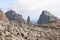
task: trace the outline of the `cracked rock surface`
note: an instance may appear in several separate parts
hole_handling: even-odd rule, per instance
[[[53,25],[49,25],[51,24],[45,25],[31,25],[33,24],[29,25],[25,24],[11,23],[0,23],[0,40],[60,40],[60,24],[58,25],[59,24]]]

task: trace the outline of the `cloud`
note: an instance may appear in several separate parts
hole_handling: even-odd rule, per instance
[[[6,11],[10,6],[13,2],[15,0],[0,0],[0,8],[4,11],[2,12],[6,12]]]
[[[59,9],[60,11],[60,5],[59,7],[60,3],[60,0],[16,0],[15,3],[14,3],[9,7],[12,9],[23,15],[24,18],[26,19],[27,16],[30,16],[32,21],[32,19],[38,19],[40,15],[42,10],[47,10],[51,12],[53,14],[59,16],[59,11],[60,13]]]

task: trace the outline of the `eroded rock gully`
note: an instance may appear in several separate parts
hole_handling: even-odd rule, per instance
[[[31,25],[23,24],[19,24],[15,23],[17,24],[13,23],[7,23],[9,24],[3,23],[5,24],[1,23],[0,24],[0,40],[60,40],[60,29],[59,25],[52,25],[54,26],[50,25],[46,25],[48,26],[44,25],[46,26],[42,25],[41,26],[35,25]]]

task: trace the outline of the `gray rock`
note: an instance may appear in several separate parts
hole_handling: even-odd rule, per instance
[[[30,24],[30,17],[28,15],[27,20],[27,24]]]
[[[5,13],[5,14],[10,21],[14,20],[20,23],[24,23],[24,19],[23,19],[22,15],[18,14],[16,14],[16,12],[12,10],[8,11]]]
[[[49,12],[45,10],[41,12],[43,13],[41,14],[37,23],[40,24],[46,24],[53,20],[57,20],[57,17],[56,17],[52,14]]]

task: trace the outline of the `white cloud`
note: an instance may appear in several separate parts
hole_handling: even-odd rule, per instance
[[[56,13],[56,16],[60,16],[59,15],[60,10],[59,12],[60,8],[60,0],[16,0],[14,4],[12,4],[10,8],[13,9],[19,13],[21,13],[26,20],[27,15],[28,16],[30,16],[32,20],[33,19],[38,19],[38,17],[39,17],[42,10],[47,10],[54,14],[55,15]]]

